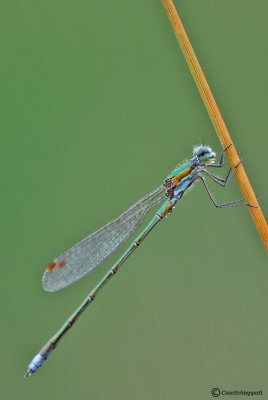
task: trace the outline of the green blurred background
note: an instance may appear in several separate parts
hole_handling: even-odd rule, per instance
[[[0,391],[2,399],[162,399],[210,399],[212,387],[228,390],[263,390],[262,398],[268,399],[267,364],[267,267],[265,251],[246,208],[218,210],[213,208],[199,183],[178,205],[170,217],[160,224],[101,294],[39,371],[27,381],[23,377],[29,361],[59,327],[106,271],[115,257],[85,279],[58,293],[48,294],[41,289],[41,277],[45,266],[57,255],[79,239],[118,215],[132,203],[160,184],[175,165],[192,154],[192,145],[205,141],[220,155],[220,145],[159,0],[113,1],[22,1],[2,0],[0,4],[1,54],[1,145],[0,168],[1,190],[1,356]],[[228,127],[262,206],[267,212],[267,180],[265,172],[267,157],[267,1],[231,0],[175,0],[176,6]],[[234,179],[226,190],[210,185],[219,202],[241,198],[239,190]]]

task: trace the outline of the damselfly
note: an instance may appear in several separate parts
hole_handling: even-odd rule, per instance
[[[25,377],[34,373],[43,363],[54,349],[62,337],[72,326],[80,315],[95,298],[97,294],[117,271],[124,262],[135,250],[149,233],[165,216],[169,215],[183,195],[197,180],[201,181],[213,205],[218,208],[243,206],[247,204],[242,199],[221,204],[217,204],[209,190],[203,175],[210,178],[216,183],[222,187],[226,186],[234,171],[230,168],[225,178],[219,177],[206,170],[206,168],[223,168],[225,152],[231,145],[224,149],[221,155],[219,163],[215,163],[215,154],[210,147],[203,145],[193,147],[193,158],[176,167],[167,177],[163,184],[138,201],[117,218],[91,234],[74,245],[52,261],[45,270],[42,280],[43,288],[47,291],[56,291],[65,287],[78,280],[98,266],[120,246],[134,231],[151,208],[159,203],[165,201],[146,227],[136,238],[128,248],[105,275],[58,331],[31,361],[26,372]]]

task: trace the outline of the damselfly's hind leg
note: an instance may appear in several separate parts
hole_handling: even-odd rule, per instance
[[[258,207],[249,204],[244,201],[244,199],[241,199],[221,204],[217,204],[215,200],[209,190],[204,178],[202,176],[198,175],[197,175],[195,180],[199,179],[201,180],[210,199],[213,204],[216,208],[223,208],[232,207],[247,206],[256,208]]]

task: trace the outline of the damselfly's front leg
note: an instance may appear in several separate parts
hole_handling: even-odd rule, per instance
[[[220,168],[224,166],[225,157],[225,153],[230,146],[232,146],[232,143],[230,144],[222,151],[219,163],[209,164],[202,164],[206,167]]]

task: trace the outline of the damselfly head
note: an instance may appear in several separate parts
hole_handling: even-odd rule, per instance
[[[195,158],[196,157],[202,162],[207,162],[214,159],[216,155],[216,153],[212,151],[212,150],[209,146],[203,145],[199,145],[201,146],[195,146],[193,150],[193,154]]]

